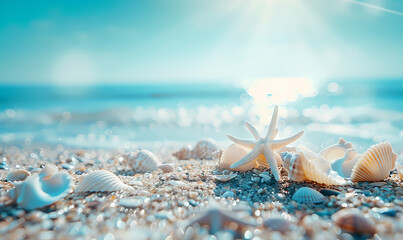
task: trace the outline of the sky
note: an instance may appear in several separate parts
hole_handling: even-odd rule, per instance
[[[16,1],[0,0],[0,84],[74,84],[117,84],[191,82],[239,82],[251,79],[293,77],[309,78],[318,81],[326,81],[330,79],[403,79],[403,1],[393,0],[251,0],[228,0],[112,1]]]

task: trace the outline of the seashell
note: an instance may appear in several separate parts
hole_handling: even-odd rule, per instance
[[[135,172],[139,172],[140,173],[156,171],[160,162],[156,156],[151,152],[147,150],[143,149],[132,153],[129,153],[127,156],[129,165],[132,167]]]
[[[395,164],[398,174],[401,180],[402,178],[403,180],[403,154],[399,154],[399,155],[396,160],[396,164]]]
[[[29,172],[23,169],[18,169],[13,171],[12,171],[7,174],[6,179],[7,181],[11,182],[18,181],[22,181],[31,174]]]
[[[303,181],[307,179],[303,168],[302,163],[303,154],[299,153],[294,154],[286,152],[282,152],[282,157],[284,161],[284,165],[285,169],[288,173],[288,177],[292,180],[297,182],[299,181]]]
[[[213,160],[220,160],[224,150],[222,149],[220,149],[212,153]]]
[[[264,155],[262,154],[260,154],[256,159],[256,163],[257,163],[259,167],[270,168],[270,166],[267,161]],[[274,153],[274,154],[276,158],[277,166],[279,166],[283,164],[283,162],[280,155],[278,153]]]
[[[231,144],[227,149],[225,149],[220,160],[220,168],[225,169],[243,172],[250,170],[257,166],[256,162],[254,161],[251,162],[239,167],[232,169],[230,167],[233,163],[237,162],[240,160],[250,152],[246,149],[240,146],[235,144]]]
[[[389,142],[383,142],[372,146],[363,155],[358,161],[354,167],[351,174],[351,179],[353,182],[366,181],[378,181],[383,180],[389,176],[390,172],[394,167],[397,156],[397,154],[393,153],[392,148]]]
[[[59,170],[56,165],[52,164],[46,164],[44,168],[43,168],[39,174],[41,178],[45,178],[46,177],[51,176],[59,171]]]
[[[347,142],[342,138],[340,137],[337,143],[333,145],[327,147],[319,152],[320,155],[325,159],[329,161],[334,161],[334,160],[342,158],[345,154],[346,150],[352,148],[352,144],[348,142]]]
[[[136,197],[124,198],[120,199],[118,202],[118,204],[126,208],[134,208],[141,207],[150,203],[150,199],[149,197],[141,196],[134,196]]]
[[[319,191],[321,192],[320,193],[324,195],[325,196],[337,196],[342,193],[336,190],[328,189],[323,189]]]
[[[68,194],[71,187],[73,183],[72,177],[66,172],[57,172],[44,178],[40,177],[46,174],[37,174],[27,177],[24,181],[16,182],[14,183],[15,187],[6,193],[6,197],[7,196],[17,203],[18,206],[26,210],[30,210],[50,205],[64,197]]]
[[[237,175],[235,172],[234,174],[222,175],[215,175],[212,177],[216,180],[224,182],[234,179],[234,178],[238,176]]]
[[[357,209],[356,208],[350,209],[352,208],[348,209],[343,209],[339,211],[332,215],[331,219],[343,230],[354,234],[368,235],[372,235],[376,233],[376,229],[373,223],[368,220],[368,218],[364,217],[362,213]]]
[[[87,174],[79,177],[79,185],[75,191],[78,193],[85,192],[111,192],[116,191],[129,190],[133,188],[123,183],[116,175],[109,171],[105,170],[97,170]]]
[[[338,173],[342,178],[348,177],[351,175],[352,169],[361,157],[361,155],[356,153],[353,149],[347,149],[344,156],[342,158],[338,159],[331,163],[331,165],[332,169]]]
[[[274,218],[269,218],[264,221],[263,223],[264,227],[268,228],[274,231],[278,231],[282,233],[285,233],[290,230],[290,225],[291,225],[290,221],[287,220],[281,217],[272,217]]]
[[[292,197],[292,200],[302,203],[319,203],[323,201],[325,197],[319,192],[314,189],[307,187],[302,187],[296,191]]]
[[[206,159],[210,160],[213,159],[213,152],[219,150],[214,140],[210,138],[208,138],[198,141],[192,151],[193,153],[193,157],[196,159]]]
[[[301,145],[300,148],[302,152],[303,156],[301,157],[303,168],[305,175],[309,180],[328,185],[343,185],[347,183],[344,178],[343,178],[336,172],[331,169],[331,163],[323,159],[320,155],[313,152]]]
[[[193,157],[193,153],[192,148],[189,144],[188,146],[182,148],[178,151],[172,154],[174,156],[178,159],[181,160],[187,160],[192,158]]]
[[[167,164],[162,164],[158,165],[158,169],[159,168],[165,173],[173,172],[175,169],[173,164],[171,164],[165,163]]]

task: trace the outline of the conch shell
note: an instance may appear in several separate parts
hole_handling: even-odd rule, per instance
[[[372,146],[363,154],[362,158],[358,160],[352,171],[351,175],[351,179],[353,182],[366,181],[379,181],[383,180],[389,176],[390,172],[394,167],[397,156],[397,154],[393,153],[391,145],[389,142],[383,142]]]
[[[27,177],[24,181],[16,182],[14,183],[15,187],[6,193],[6,197],[7,196],[17,203],[18,206],[26,210],[30,210],[43,207],[51,204],[59,200],[67,195],[73,183],[72,177],[66,172],[56,172],[58,173],[51,172],[51,176],[45,171],[50,168],[45,167],[40,174],[35,174]]]
[[[127,156],[128,162],[129,164],[135,172],[139,172],[140,173],[156,171],[160,162],[156,155],[149,151],[144,149],[131,153],[130,152]]]
[[[80,184],[75,191],[79,193],[84,192],[111,192],[116,191],[129,190],[133,188],[123,183],[116,175],[109,171],[105,170],[97,170],[83,176],[79,177]]]
[[[284,167],[288,173],[288,177],[292,180],[297,182],[306,180],[307,178],[304,171],[303,166],[303,162],[302,158],[305,156],[301,153],[296,153],[294,154],[286,152],[282,152],[282,157],[284,161]]]

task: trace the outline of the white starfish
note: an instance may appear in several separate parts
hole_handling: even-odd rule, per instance
[[[230,135],[227,135],[228,138],[236,144],[253,150],[239,161],[235,163],[230,166],[232,168],[236,168],[243,165],[248,163],[256,159],[260,154],[264,155],[271,169],[275,179],[279,182],[279,176],[276,159],[275,158],[274,150],[279,149],[295,141],[304,134],[303,130],[294,135],[290,137],[277,140],[273,140],[277,134],[278,130],[276,126],[278,115],[278,105],[276,105],[273,112],[272,118],[270,123],[266,134],[264,137],[260,137],[255,127],[249,122],[245,121],[246,126],[253,136],[254,136],[255,140],[248,140],[236,138]]]

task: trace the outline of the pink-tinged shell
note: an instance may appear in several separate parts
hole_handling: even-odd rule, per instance
[[[80,183],[76,190],[77,193],[86,192],[111,192],[116,191],[129,190],[133,188],[123,183],[116,175],[109,171],[105,170],[96,170],[79,178]]]
[[[189,144],[188,146],[182,148],[178,151],[172,154],[174,156],[178,159],[181,160],[188,160],[192,158],[193,154],[192,148]]]
[[[220,160],[222,155],[224,151],[223,149],[220,149],[212,153],[213,160]]]
[[[384,143],[379,143],[370,147],[370,149],[365,152],[362,157],[357,163],[354,167],[351,174],[351,179],[353,182],[366,181],[379,181],[383,180],[389,176],[390,172],[395,166],[397,154],[393,153],[392,148],[389,142],[382,142]]]
[[[282,233],[285,233],[290,230],[290,228],[291,222],[281,217],[275,217],[271,218],[265,219],[263,223],[264,227],[271,229],[273,231],[278,231]]]
[[[319,154],[325,159],[329,161],[334,161],[334,160],[342,158],[344,156],[347,149],[352,148],[352,144],[348,142],[346,142],[343,138],[339,138],[338,142],[336,144],[332,145],[329,146],[320,151]]]
[[[322,202],[325,198],[322,194],[314,189],[307,187],[302,187],[296,191],[292,197],[292,201],[293,200],[300,203],[318,203]]]
[[[233,169],[229,168],[233,163],[237,162],[247,155],[250,151],[238,145],[234,144],[232,144],[226,149],[224,151],[221,157],[220,162],[220,168],[225,169],[236,171],[244,172],[252,169],[257,166],[256,161],[253,161],[237,168]]]
[[[213,159],[213,155],[212,154],[219,149],[213,139],[208,138],[206,139],[205,139],[198,141],[193,149],[193,157],[196,159],[206,159],[210,160]]]
[[[6,179],[7,181],[11,182],[18,181],[22,181],[27,178],[30,174],[29,172],[23,169],[19,169],[12,171],[7,174]]]
[[[399,154],[398,158],[397,156],[396,164],[395,164],[398,174],[401,180],[402,178],[403,180],[403,154]]]
[[[369,221],[369,219],[365,217],[364,216],[359,210],[354,208],[354,209],[349,208],[347,209],[343,209],[333,214],[331,218],[335,224],[336,224],[344,231],[349,232],[354,234],[367,235],[372,235],[376,233],[376,229],[373,223]]]
[[[160,164],[158,167],[165,173],[173,172],[175,169],[174,165],[173,164],[169,164],[167,163],[165,164]]]
[[[155,171],[159,168],[157,167],[160,163],[159,159],[151,152],[147,150],[143,149],[132,153],[128,154],[127,159],[128,157],[128,162],[129,164],[135,172],[136,172],[142,173]]]
[[[297,153],[293,154],[289,153],[283,153],[282,155],[283,157],[285,170],[289,173],[288,174],[289,179],[297,182],[306,180],[307,178],[304,171],[303,166],[303,162],[302,158],[305,156],[301,153]]]

